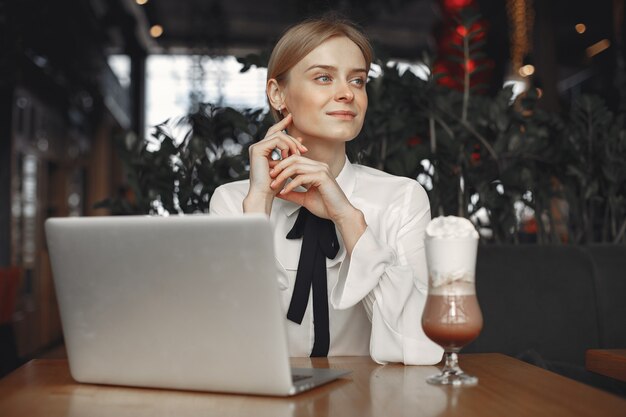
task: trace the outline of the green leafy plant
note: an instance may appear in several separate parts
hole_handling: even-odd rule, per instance
[[[247,147],[262,137],[270,123],[267,114],[259,110],[238,111],[234,109],[217,107],[211,104],[201,104],[195,112],[175,120],[168,120],[156,126],[149,140],[139,140],[131,135],[118,140],[118,152],[126,169],[131,198],[125,195],[105,200],[98,205],[109,208],[116,214],[146,213],[150,214],[207,212],[211,195],[219,185],[247,177]]]
[[[614,115],[600,98],[591,96],[583,96],[574,101],[571,108],[568,127],[565,131],[566,145],[566,156],[563,163],[563,179],[565,194],[569,205],[570,221],[570,233],[573,242],[611,241],[618,242],[623,241],[626,230],[626,135],[625,114]]]
[[[626,114],[612,114],[600,98],[583,95],[573,102],[569,114],[561,115],[540,110],[538,92],[532,89],[512,101],[512,89],[506,87],[493,96],[485,95],[479,79],[485,65],[469,65],[482,60],[483,35],[475,12],[469,11],[459,16],[460,40],[450,60],[461,66],[461,73],[432,72],[426,80],[384,59],[376,61],[381,73],[367,84],[369,103],[366,121],[358,138],[348,144],[348,156],[352,161],[418,180],[429,193],[432,215],[456,215],[470,218],[481,232],[483,242],[516,243],[530,239],[539,243],[561,243],[626,242]],[[126,167],[131,195],[113,198],[101,203],[116,213],[188,213],[208,211],[209,198],[218,185],[247,177],[247,146],[261,139],[272,122],[266,110],[237,110],[204,104],[186,117],[156,126],[150,140],[125,139],[120,141],[119,152]],[[266,65],[267,54],[238,59],[245,68]],[[443,81],[446,76],[455,82],[453,89]]]

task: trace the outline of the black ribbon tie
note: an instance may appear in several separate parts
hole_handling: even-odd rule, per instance
[[[298,216],[294,225],[287,235],[286,239],[303,239],[301,249],[295,284],[287,315],[288,319],[298,324],[301,323],[306,310],[311,289],[313,289],[314,344],[310,357],[326,357],[328,353],[330,340],[329,329],[329,315],[326,266],[326,258],[334,259],[338,253],[339,245],[334,223],[330,220],[320,218],[311,213],[306,208],[301,207]]]

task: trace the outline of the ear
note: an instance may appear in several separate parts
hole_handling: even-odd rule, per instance
[[[284,93],[282,88],[279,84],[277,80],[272,78],[272,79],[268,80],[266,88],[266,93],[270,104],[275,110],[280,111],[284,104]]]

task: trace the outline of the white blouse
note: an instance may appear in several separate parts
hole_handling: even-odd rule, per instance
[[[349,163],[348,158],[336,181],[352,204],[363,212],[367,227],[348,258],[339,231],[337,234],[341,247],[335,259],[326,259],[329,297],[330,346],[328,356],[370,355],[377,363],[398,362],[409,364],[434,364],[440,361],[443,350],[424,335],[421,324],[421,316],[427,293],[427,271],[423,239],[426,226],[430,219],[429,201],[426,192],[415,180],[391,175],[375,169]],[[274,230],[277,276],[282,295],[282,306],[286,316],[295,282],[302,239],[289,240],[285,237],[294,225],[299,205],[275,197],[269,218]],[[210,214],[242,214],[242,203],[249,190],[249,180],[227,183],[217,188],[210,202]],[[290,356],[309,356],[314,343],[312,300],[311,296],[301,325],[286,319]]]

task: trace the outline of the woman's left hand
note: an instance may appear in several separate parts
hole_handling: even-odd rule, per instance
[[[275,166],[269,173],[273,180],[270,186],[273,190],[281,186],[288,178],[292,178],[277,195],[277,197],[290,201],[305,207],[312,213],[319,217],[329,219],[336,223],[340,223],[344,219],[354,216],[356,209],[349,201],[333,177],[327,164],[297,155],[292,155]],[[307,190],[303,192],[293,191],[300,185]]]
[[[337,225],[342,236],[348,254],[350,254],[356,243],[367,227],[363,213],[352,205],[334,178],[327,164],[298,155],[291,155],[280,162],[270,170],[270,176],[273,180],[269,187],[275,190],[283,185],[288,178],[292,178],[276,196],[282,199],[290,201],[306,208],[313,214],[319,217],[329,219]],[[299,185],[307,190],[303,192],[294,191]]]

